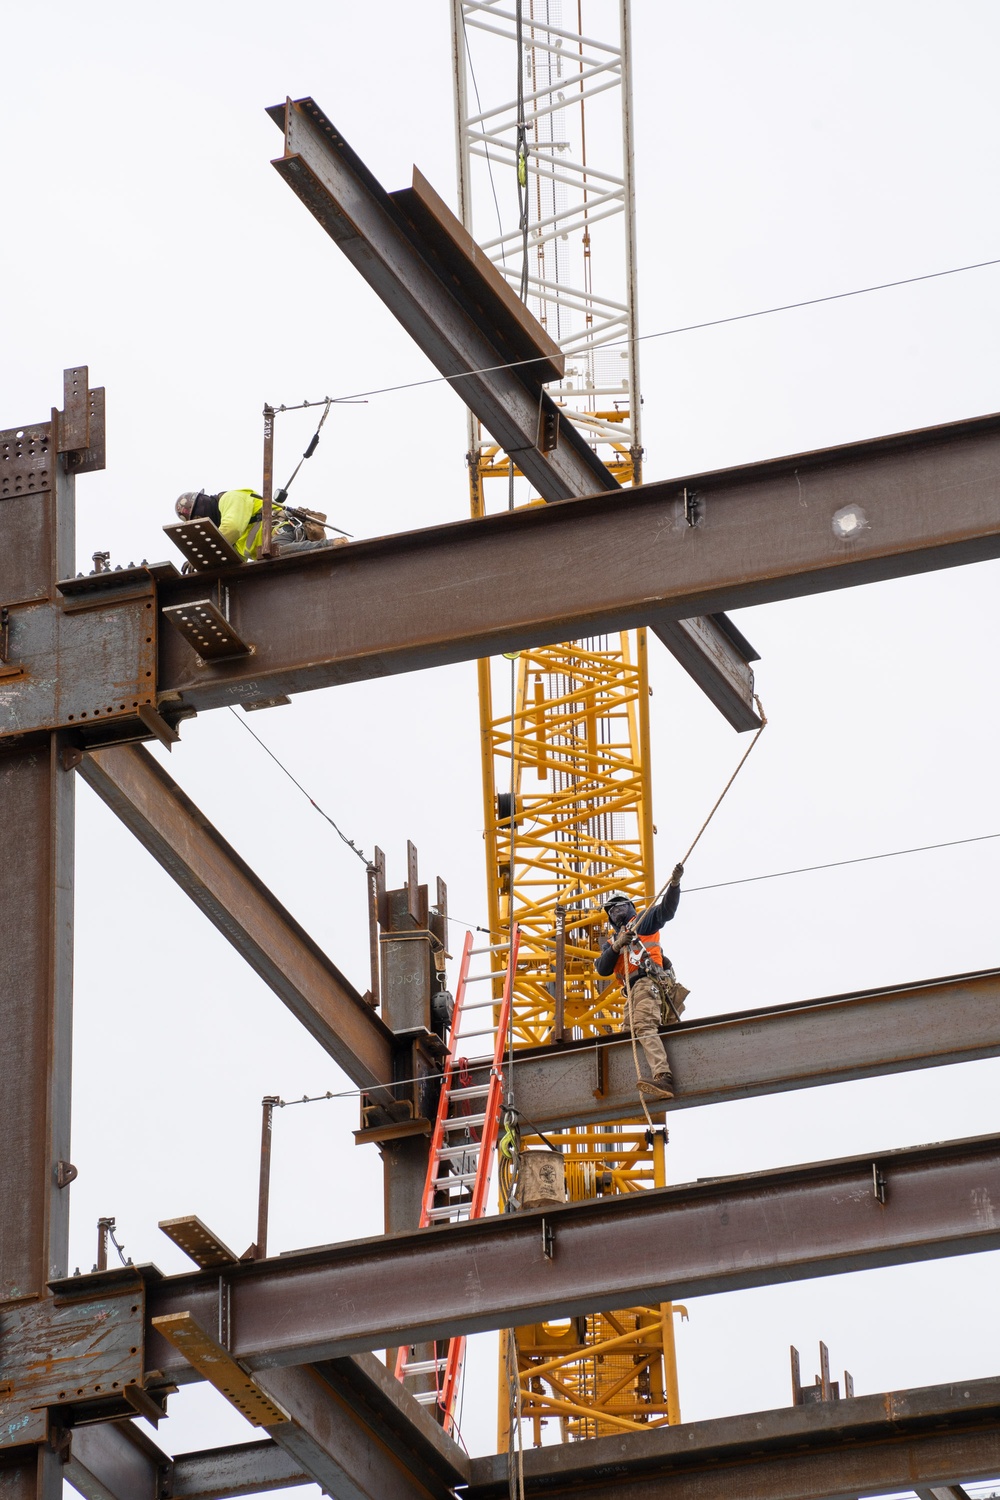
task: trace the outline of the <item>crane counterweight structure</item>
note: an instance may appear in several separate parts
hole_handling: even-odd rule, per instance
[[[608,39],[608,9],[591,7],[585,32],[583,0],[519,0],[512,16],[485,0],[451,0],[460,214],[464,224],[564,355],[562,377],[546,387],[564,422],[572,423],[619,486],[641,482],[635,234],[630,85],[630,8],[627,0],[617,6],[617,34]],[[521,941],[512,1006],[512,1046],[537,1047],[618,1031],[623,1021],[623,995],[593,969],[604,923],[602,901],[612,889],[624,890],[640,910],[654,897],[646,631],[642,629],[525,651],[508,667],[484,659],[478,668],[490,928],[498,937],[519,926]],[[621,1310],[515,1330],[518,1391],[512,1407],[501,1392],[500,1441],[511,1441],[510,1422],[520,1416],[538,1445],[544,1424],[557,1423],[563,1441],[680,1420],[672,1308],[666,1305]],[[665,1128],[651,1129],[642,1118],[570,1128],[547,1138],[564,1156],[568,1197],[575,1201],[665,1184]],[[519,468],[469,412],[468,447],[472,515],[486,515],[496,479],[506,479],[506,504],[513,508]]]

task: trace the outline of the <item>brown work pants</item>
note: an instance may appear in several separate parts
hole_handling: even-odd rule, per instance
[[[652,981],[646,978],[639,978],[631,983],[631,1013],[636,1039],[641,1046],[654,1077],[671,1073],[666,1052],[658,1031],[661,1015],[661,1001],[659,991]],[[626,993],[626,1005],[622,1028],[625,1033],[630,1033],[629,1001]]]

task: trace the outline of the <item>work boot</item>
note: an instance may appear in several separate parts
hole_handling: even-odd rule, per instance
[[[667,1072],[655,1075],[652,1080],[640,1080],[638,1087],[641,1092],[652,1095],[658,1098],[669,1099],[674,1098],[672,1073]]]

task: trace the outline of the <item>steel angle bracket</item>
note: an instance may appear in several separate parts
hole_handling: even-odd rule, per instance
[[[243,567],[243,559],[222,535],[213,522],[207,519],[199,518],[166,526],[162,529],[183,554],[195,572],[215,571],[219,568]]]
[[[161,614],[188,642],[202,661],[213,662],[251,654],[253,648],[238,633],[215,602],[210,599],[201,599],[165,607]]]
[[[182,1312],[152,1318],[153,1325],[185,1358],[211,1384],[254,1426],[268,1428],[288,1422],[290,1416],[261,1389],[247,1372],[197,1321],[190,1313]]]

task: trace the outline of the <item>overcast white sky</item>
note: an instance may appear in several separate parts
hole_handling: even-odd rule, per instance
[[[40,0],[6,13],[2,99],[4,354],[0,367],[0,427],[43,419],[60,400],[62,368],[84,362],[108,394],[108,470],[79,481],[79,568],[101,547],[119,563],[171,554],[161,530],[179,490],[258,483],[261,405],[378,388],[434,372],[268,164],[282,144],[264,106],[311,93],[389,189],[407,184],[413,161],[455,202],[447,7],[442,0],[372,4],[180,0],[167,7]],[[1000,10],[987,0],[637,1],[634,20],[640,319],[644,333],[1000,256],[997,66]],[[260,1098],[346,1088],[346,1080],[89,791],[79,788],[73,1264],[90,1269],[99,1214],[115,1214],[129,1255],[173,1272],[188,1264],[155,1227],[164,1217],[197,1212],[239,1252],[253,1238]],[[736,614],[761,656],[757,681],[773,725],[688,869],[692,885],[998,831],[995,562]],[[999,408],[1000,266],[856,299],[644,344],[642,357],[647,478],[667,477],[977,415]],[[685,897],[670,936],[696,1016],[995,965],[999,841]],[[788,1403],[788,1343],[795,1342],[809,1375],[821,1337],[860,1393],[997,1374],[997,1257],[977,1256],[694,1301],[679,1336],[682,1406],[688,1420]],[[400,884],[407,836],[419,845],[422,877],[447,879],[453,915],[475,924],[485,916],[475,677],[473,664],[306,696],[250,722],[365,851],[380,843]],[[998,1061],[678,1113],[667,1163],[673,1182],[996,1130]],[[367,983],[363,869],[225,710],[187,724],[169,770],[360,988]],[[465,515],[464,410],[449,388],[433,386],[334,410],[298,495],[362,536]],[[382,1190],[376,1150],[353,1146],[358,1103],[351,1099],[278,1112],[271,1245],[276,1250],[379,1232]],[[687,845],[744,745],[654,641],[653,771],[660,879]],[[221,1399],[202,1389],[181,1393],[159,1438],[172,1452],[252,1436]],[[495,1448],[494,1362],[487,1339],[475,1341],[462,1427],[473,1452]],[[279,431],[279,476],[292,468],[312,426],[289,416]]]

